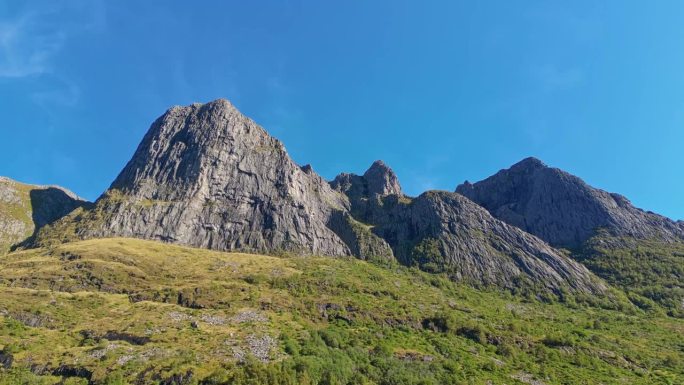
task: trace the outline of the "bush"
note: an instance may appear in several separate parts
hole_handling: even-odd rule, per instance
[[[483,328],[478,325],[474,325],[470,326],[466,326],[457,329],[456,334],[480,344],[485,345],[487,344],[487,338],[486,333]]]

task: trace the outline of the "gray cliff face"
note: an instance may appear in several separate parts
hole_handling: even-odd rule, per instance
[[[636,208],[623,196],[591,187],[579,178],[556,168],[549,167],[537,159],[528,158],[476,184],[465,183],[457,187],[456,191],[487,209],[495,217],[537,236],[554,245],[575,248],[580,246],[600,229],[604,229],[614,236],[625,236],[643,239],[655,238],[671,241],[683,239],[684,231],[676,223],[664,217]]]
[[[519,287],[521,280],[554,291],[561,287],[586,292],[602,292],[606,288],[586,268],[557,251],[541,240],[516,228],[494,218],[485,210],[462,196],[454,193],[431,191],[423,194],[404,207],[398,202],[394,212],[385,223],[378,224],[377,232],[395,246],[395,254],[399,260],[411,259],[420,264],[425,262],[443,264],[443,269],[457,280],[474,284],[493,285],[509,288]],[[423,244],[427,240],[433,241],[440,253],[429,257],[433,260],[421,261],[427,256],[417,246]],[[410,250],[405,245],[415,245]]]
[[[367,195],[372,196],[403,195],[402,190],[397,177],[393,170],[386,165],[383,161],[377,159],[364,174],[363,178],[366,183],[366,190]]]
[[[268,135],[265,130],[243,115],[226,100],[218,100],[210,103],[171,108],[152,125],[133,157],[100,200],[105,200],[107,216],[104,224],[85,231],[84,236],[118,236],[154,239],[220,250],[248,250],[260,252],[286,251],[304,254],[349,255],[349,247],[327,226],[334,211],[347,211],[347,199],[333,189],[309,167],[299,167],[288,156],[281,142]]]
[[[562,287],[572,290],[595,293],[605,291],[605,286],[583,266],[557,251],[535,236],[528,234],[493,217],[484,209],[461,195],[447,192],[431,191],[412,199],[402,196],[398,182],[390,183],[398,193],[376,194],[374,190],[368,188],[367,172],[362,176],[347,174],[339,175],[330,185],[348,195],[354,217],[371,228],[373,233],[389,244],[397,260],[404,264],[411,265],[417,264],[431,269],[448,273],[453,279],[477,285],[492,285],[508,288],[516,288],[524,281],[533,285],[555,291]],[[394,176],[393,172],[384,165],[384,175]],[[394,180],[391,176],[379,180]],[[369,170],[377,168],[375,163]]]
[[[65,216],[73,210],[87,203],[70,191],[58,186],[44,186],[24,184],[4,177],[0,177],[0,254],[6,251],[12,246],[17,245],[31,236],[42,227],[52,223]]]
[[[377,210],[381,203],[383,198],[391,195],[398,196],[403,196],[397,176],[391,169],[379,160],[374,162],[368,170],[361,176],[348,173],[343,173],[337,176],[330,184],[333,189],[345,195],[350,203],[350,212],[339,217],[337,223],[349,223],[346,228],[340,225],[336,227],[340,235],[350,246],[354,254],[364,259],[394,259],[394,254],[389,244],[383,239],[373,232],[369,223],[374,223],[374,213],[384,217],[384,213]]]
[[[376,221],[373,217],[375,215],[384,215],[383,211],[376,210],[382,206],[382,198],[393,195],[400,197],[404,196],[397,177],[393,170],[383,162],[379,160],[373,163],[365,173],[361,176],[355,174],[345,173],[340,174],[330,183],[331,187],[347,196],[351,205],[351,214],[360,221],[368,223],[372,223]]]
[[[491,216],[487,211],[459,194],[444,192],[429,192],[412,199],[403,195],[397,176],[387,165],[378,160],[362,175],[342,174],[328,184],[308,166],[299,167],[288,156],[282,144],[223,99],[211,103],[172,108],[154,122],[129,163],[97,202],[42,230],[34,245],[48,245],[52,242],[97,237],[132,237],[158,240],[218,250],[238,250],[271,253],[281,251],[332,256],[351,255],[364,259],[386,262],[395,259],[404,264],[445,272],[454,279],[476,285],[494,285],[513,289],[525,284],[558,292],[562,289],[592,293],[604,292],[605,286],[583,267],[540,240]]]

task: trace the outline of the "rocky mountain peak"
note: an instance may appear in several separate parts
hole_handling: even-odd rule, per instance
[[[368,193],[372,195],[378,195],[382,196],[391,195],[403,195],[402,190],[397,177],[393,170],[389,167],[381,160],[376,160],[364,174],[363,177],[366,181],[368,188]]]
[[[511,170],[524,171],[532,171],[548,167],[544,162],[537,158],[533,157],[527,157],[510,167]]]
[[[465,183],[457,187],[456,191],[487,209],[493,216],[533,234],[554,245],[575,248],[580,246],[601,229],[606,229],[613,236],[628,236],[643,239],[654,238],[676,240],[684,237],[680,227],[667,218],[636,208],[622,195],[607,192],[590,186],[581,179],[557,168],[553,168],[534,158],[528,158],[477,183]]]
[[[513,289],[517,278],[557,292],[565,288],[576,291],[601,292],[605,289],[587,270],[537,238],[506,224],[460,194],[445,192],[428,192],[412,199],[404,196],[396,174],[382,161],[375,161],[363,175],[341,174],[328,184],[309,165],[301,167],[293,162],[280,142],[224,99],[209,103],[171,108],[153,123],[130,161],[95,205],[76,216],[66,217],[45,235],[56,234],[59,240],[100,237],[126,237],[150,239],[220,250],[238,250],[268,253],[287,251],[299,254],[315,254],[331,256],[352,255],[365,259],[397,259],[402,263],[448,273],[453,279],[480,285],[496,285]]]
[[[287,154],[281,142],[271,136],[256,123],[242,114],[228,100],[220,99],[209,103],[171,108],[153,123],[131,159],[104,195],[98,200],[96,209],[107,213],[104,223],[94,221],[81,224],[79,237],[118,236],[153,239],[220,250],[246,250],[259,252],[288,251],[303,254],[348,255],[350,250],[328,225],[333,212],[347,210],[348,201],[309,167],[299,167]]]

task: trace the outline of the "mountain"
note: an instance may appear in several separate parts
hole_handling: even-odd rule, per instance
[[[243,115],[227,100],[218,100],[210,103],[171,108],[153,123],[132,158],[109,188],[97,202],[94,212],[84,213],[75,230],[79,238],[114,236],[152,239],[219,250],[246,250],[263,252],[286,251],[300,254],[349,255],[349,248],[327,225],[334,210],[346,211],[347,202],[344,197],[332,190],[324,180],[309,168],[301,168],[290,159],[281,142],[268,135],[265,130]]]
[[[120,174],[95,203],[85,202],[66,190],[51,186],[32,186],[0,178],[0,372],[0,384],[164,384],[491,384],[675,384],[684,382],[684,224],[633,207],[626,198],[590,187],[578,178],[530,158],[481,182],[459,186],[457,192],[427,191],[415,197],[405,195],[395,172],[383,161],[375,161],[364,174],[342,173],[328,183],[308,166],[294,164],[281,143],[226,101],[171,108],[155,121]]]
[[[556,168],[549,167],[537,159],[528,158],[479,182],[472,184],[467,182],[457,187],[456,191],[485,208],[494,216],[509,224],[535,235],[557,247],[566,247],[572,250],[571,256],[585,265],[593,272],[613,285],[625,291],[633,302],[647,310],[662,305],[671,316],[684,317],[684,229],[681,222],[675,222],[663,216],[634,207],[624,196],[591,187],[579,178]]]
[[[364,175],[342,174],[329,184],[308,166],[300,167],[291,160],[281,143],[224,99],[208,103],[171,108],[153,123],[132,158],[109,188],[92,207],[77,211],[52,226],[40,230],[34,245],[101,237],[130,237],[156,240],[211,249],[271,253],[289,252],[302,255],[353,256],[363,259],[386,261],[396,260],[405,265],[417,265],[429,270],[447,272],[453,279],[479,285],[519,289],[524,286],[533,291],[602,293],[607,287],[584,267],[538,239],[500,221],[473,203],[454,193],[430,192],[413,199],[404,196],[397,177],[385,163],[375,162]]]
[[[636,208],[624,196],[591,187],[579,178],[557,168],[553,168],[534,158],[528,158],[475,184],[467,182],[457,187],[456,191],[485,208],[495,217],[537,236],[555,246],[574,248],[579,248],[583,243],[597,234],[598,230],[603,230],[613,237],[629,237],[639,239],[658,239],[671,242],[684,240],[684,232],[680,224],[662,216]]]
[[[512,289],[536,288],[558,292],[561,288],[598,294],[607,288],[583,266],[577,263],[537,238],[492,217],[487,211],[458,194],[444,191],[429,191],[413,199],[404,196],[395,173],[384,162],[377,161],[361,176],[350,174],[340,174],[331,183],[332,187],[346,194],[349,198],[353,217],[390,245],[396,258],[406,265],[417,265],[428,271],[448,273],[454,280],[467,282],[477,286],[490,285]]]
[[[87,203],[70,191],[58,186],[42,186],[25,184],[0,176],[0,254],[7,252],[11,247],[24,241],[40,228],[61,218],[75,209]]]

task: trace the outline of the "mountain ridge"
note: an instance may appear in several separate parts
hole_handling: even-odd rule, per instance
[[[583,266],[538,239],[500,221],[475,204],[457,194],[444,192],[427,192],[413,199],[404,195],[395,173],[382,161],[375,161],[363,175],[342,174],[331,182],[325,181],[308,166],[298,166],[288,155],[283,145],[252,120],[243,115],[227,100],[220,99],[209,103],[170,108],[153,123],[131,159],[93,208],[84,209],[39,232],[35,244],[39,246],[56,241],[109,237],[130,237],[156,240],[212,249],[273,253],[285,252],[337,256],[355,256],[362,259],[391,260],[448,273],[453,279],[479,285],[515,289],[520,283],[557,293],[565,290],[601,294],[607,287]]]
[[[22,183],[6,177],[0,177],[0,254],[18,246],[28,238],[34,235],[41,228],[58,220],[72,211],[89,203],[69,190],[55,185],[37,185]]]
[[[474,184],[467,181],[457,187],[455,191],[467,197],[485,208],[494,216],[506,222],[538,236],[551,244],[560,247],[579,248],[585,242],[595,235],[597,230],[604,228],[614,237],[628,236],[640,239],[659,238],[668,241],[684,241],[684,233],[682,227],[672,220],[660,215],[634,207],[626,197],[590,186],[580,178],[557,168],[549,167],[537,158],[529,157]]]

